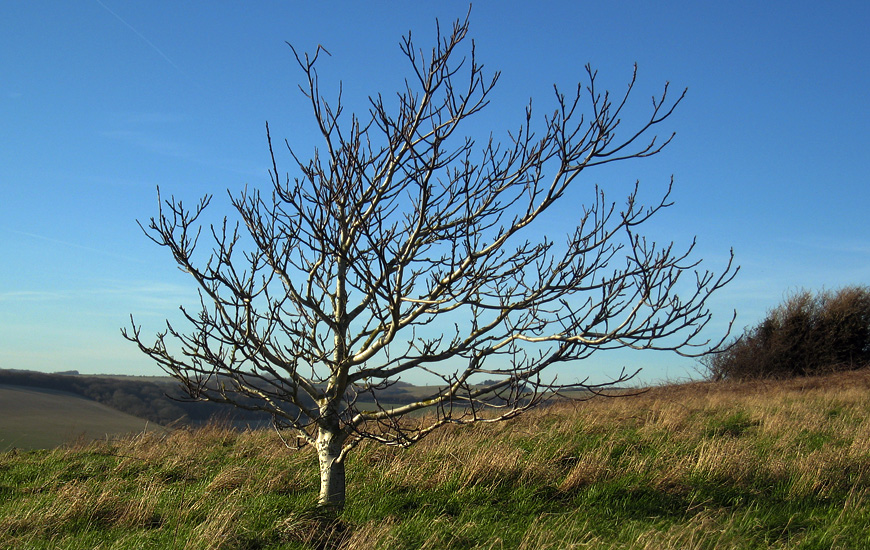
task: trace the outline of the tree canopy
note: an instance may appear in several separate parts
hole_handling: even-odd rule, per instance
[[[556,89],[554,109],[540,118],[530,106],[508,137],[477,142],[468,133],[477,113],[487,107],[500,73],[484,74],[464,19],[439,35],[431,52],[416,48],[409,33],[399,44],[411,67],[405,86],[392,98],[372,96],[366,113],[345,113],[341,94],[332,102],[325,100],[316,70],[326,52],[320,45],[312,55],[292,49],[303,75],[302,89],[322,139],[311,158],[303,158],[288,145],[291,173],[282,172],[268,125],[267,133],[272,162],[270,189],[247,188],[231,197],[236,220],[210,226],[213,251],[206,260],[194,255],[203,231],[198,220],[212,198],[206,195],[192,208],[158,193],[159,213],[142,228],[196,283],[202,300],[197,309],[182,308],[188,329],[168,325],[152,344],[144,341],[136,324],[125,335],[181,382],[193,398],[254,408],[271,413],[278,427],[290,429],[297,443],[316,446],[321,470],[321,504],[344,503],[344,458],[362,439],[373,439],[389,445],[410,445],[444,424],[503,420],[515,416],[564,390],[599,391],[602,387],[576,380],[560,381],[546,370],[554,365],[578,362],[601,350],[624,348],[670,350],[684,355],[703,354],[711,344],[701,333],[711,318],[706,299],[734,277],[731,261],[721,275],[697,269],[693,245],[657,244],[639,233],[642,225],[669,205],[670,185],[651,206],[639,205],[637,184],[620,209],[581,176],[596,166],[657,155],[672,139],[652,135],[683,99],[685,91],[673,95],[668,84],[653,101],[649,116],[630,129],[621,117],[635,85],[636,69],[625,93],[615,97],[596,86],[597,73],[587,66],[586,79],[567,95]],[[594,201],[573,207],[572,231],[560,243],[529,228],[552,214],[553,204],[576,201],[578,186],[593,190]],[[409,403],[391,404],[379,393],[412,373],[426,372],[436,380],[427,396]],[[623,372],[612,384],[628,381],[632,373]]]

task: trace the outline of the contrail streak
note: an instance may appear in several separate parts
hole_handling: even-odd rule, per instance
[[[185,72],[174,62],[159,48],[134,27],[107,6],[100,0],[95,0],[98,4],[134,33],[162,57],[177,70],[183,74]]]

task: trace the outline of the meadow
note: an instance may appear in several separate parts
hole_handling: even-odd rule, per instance
[[[98,439],[114,434],[152,430],[163,432],[164,428],[152,422],[117,410],[92,400],[70,393],[41,388],[5,385],[0,384],[0,453],[16,448],[25,450],[54,447],[78,438]]]
[[[319,485],[312,450],[289,451],[270,430],[235,431],[215,425],[160,434],[144,433],[115,440],[84,441],[51,450],[0,453],[0,548],[33,549],[155,548],[214,549],[518,548],[523,549],[870,549],[870,370],[775,382],[702,382],[653,388],[640,396],[555,404],[508,423],[441,430],[408,450],[364,444],[348,459],[348,505],[335,515],[314,508]]]

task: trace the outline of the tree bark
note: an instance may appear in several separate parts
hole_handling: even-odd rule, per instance
[[[345,502],[345,463],[341,456],[342,444],[345,438],[336,425],[334,430],[321,426],[318,432],[316,445],[320,472],[320,491],[318,503],[320,507],[342,508]]]

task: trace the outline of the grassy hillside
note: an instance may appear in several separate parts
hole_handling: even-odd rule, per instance
[[[177,383],[168,377],[143,377],[100,375],[80,375],[74,371],[67,373],[46,373],[8,369],[0,369],[0,385],[11,386],[21,386],[66,392],[94,401],[134,416],[147,419],[154,423],[165,425],[183,421],[198,423],[206,422],[215,415],[228,412],[217,404],[181,402],[175,399],[184,397]],[[249,418],[244,414],[235,414],[240,418]]]
[[[47,389],[0,385],[0,452],[14,448],[29,449],[51,448],[71,441],[79,437],[91,439],[143,431],[148,424],[147,420],[126,414],[91,400],[72,394]],[[151,424],[151,429],[163,430],[158,426]]]
[[[217,419],[239,426],[271,426],[271,416],[266,413],[242,409],[214,403],[191,401],[178,382],[168,376],[83,375],[74,370],[61,373],[47,373],[10,369],[0,369],[0,386],[25,386],[30,388],[60,391],[86,398],[134,416],[147,419],[155,424],[166,425],[188,424],[201,425]],[[407,383],[399,382],[377,392],[381,406],[404,404],[426,398],[440,390],[434,386],[415,386]],[[354,397],[362,408],[374,408],[375,404],[369,394],[363,393]]]
[[[270,431],[234,432],[216,427],[177,431],[168,436],[146,435],[51,450],[0,454],[0,548],[246,548],[399,548],[782,549],[869,549],[867,527],[870,523],[870,371],[774,383],[698,384],[655,389],[639,397],[557,405],[509,423],[444,430],[406,451],[365,444],[350,458],[348,507],[336,517],[321,516],[311,506],[317,495],[317,471],[311,450],[288,451]]]

